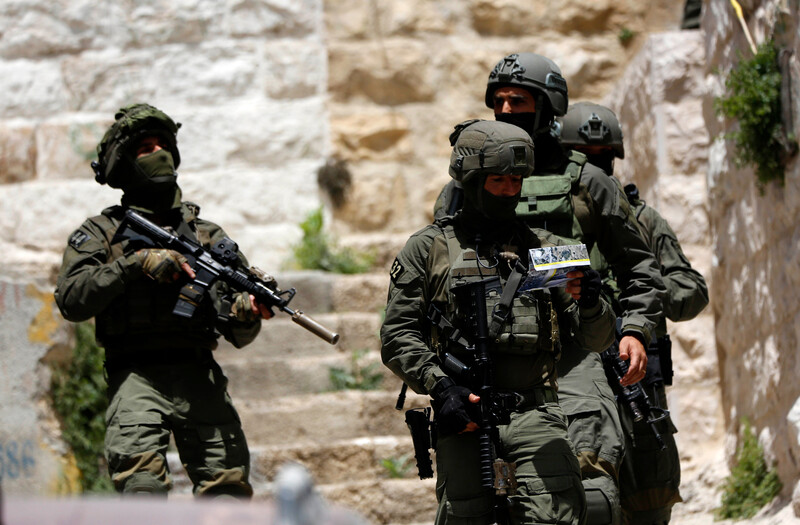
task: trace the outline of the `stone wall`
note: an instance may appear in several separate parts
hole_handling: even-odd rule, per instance
[[[740,169],[733,163],[734,145],[720,136],[734,127],[734,123],[717,118],[713,109],[713,97],[724,93],[724,74],[738,62],[738,55],[751,56],[745,35],[727,0],[712,0],[706,3],[702,25],[707,63],[706,75],[709,92],[702,106],[710,137],[708,185],[713,258],[712,274],[714,283],[712,299],[725,424],[728,437],[727,455],[731,459],[744,416],[751,421],[770,462],[775,464],[784,485],[784,496],[794,493],[796,513],[800,514],[800,490],[797,485],[800,474],[800,427],[796,416],[800,395],[798,347],[800,340],[800,303],[798,297],[800,258],[800,164],[796,158],[787,166],[785,185],[769,184],[761,195],[756,185],[753,169]],[[800,76],[797,3],[768,0],[742,2],[745,18],[757,44],[773,37],[778,47],[791,53],[784,73],[791,80],[789,113],[792,129],[799,129]]]
[[[681,6],[670,0],[644,1],[576,0],[519,3],[508,0],[270,0],[97,2],[89,0],[21,0],[0,3],[0,214],[0,284],[21,298],[33,284],[37,296],[5,308],[27,313],[53,307],[48,298],[67,236],[87,217],[119,201],[119,191],[97,185],[88,166],[97,143],[119,106],[147,100],[183,123],[178,139],[182,155],[179,180],[186,198],[202,204],[202,216],[222,224],[254,263],[267,269],[279,268],[301,233],[298,224],[309,211],[325,203],[328,226],[347,244],[377,248],[383,264],[412,232],[429,222],[434,197],[447,179],[448,137],[454,123],[472,117],[492,118],[482,99],[488,71],[503,55],[524,49],[553,57],[569,80],[571,100],[605,97],[650,33],[677,28]],[[47,397],[47,362],[55,347],[22,334],[32,320],[3,315],[0,384],[15,385],[8,374],[25,379],[27,416],[10,415],[15,397],[0,396],[1,420],[14,434],[0,434],[5,448],[12,438],[29,439],[39,447],[42,428],[58,429],[51,415],[42,409]],[[316,170],[333,155],[346,161],[354,181],[341,207],[334,207],[317,186]],[[53,458],[37,462],[50,480],[63,466],[55,458],[65,450],[51,433]],[[47,481],[26,487],[35,493],[53,492]],[[626,30],[636,35],[629,42],[619,38]]]
[[[301,236],[297,224],[319,204],[315,175],[328,151],[328,120],[325,102],[327,71],[326,49],[322,39],[323,7],[320,0],[292,0],[205,2],[201,0],[125,2],[59,1],[27,0],[0,4],[0,144],[0,240],[6,248],[0,258],[4,275],[47,277],[58,262],[67,236],[87,217],[119,201],[119,191],[96,185],[88,165],[97,143],[119,106],[144,100],[160,107],[183,125],[178,138],[182,156],[179,179],[185,198],[202,204],[204,217],[221,222],[254,261],[270,269],[283,263],[289,245]]]
[[[623,128],[625,143],[625,158],[616,160],[615,173],[623,182],[636,183],[644,200],[664,217],[675,231],[685,253],[692,264],[706,279],[712,294],[716,284],[713,280],[708,194],[706,186],[709,136],[703,116],[702,102],[707,90],[705,83],[705,53],[703,36],[700,31],[672,31],[651,36],[607,98],[608,105],[616,112]],[[667,322],[673,344],[674,384],[668,391],[670,412],[679,432],[676,437],[682,464],[682,494],[685,503],[675,508],[678,515],[715,506],[716,489],[727,472],[723,464],[724,432],[714,336],[714,316],[709,306],[694,320],[677,323]]]

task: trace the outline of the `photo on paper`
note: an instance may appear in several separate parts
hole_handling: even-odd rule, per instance
[[[580,270],[587,269],[590,265],[588,251],[584,244],[557,246],[529,249],[530,267],[526,276],[519,289],[520,293],[529,290],[565,286],[568,279],[565,275],[574,270]]]

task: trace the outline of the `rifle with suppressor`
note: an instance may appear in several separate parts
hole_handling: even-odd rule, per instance
[[[226,237],[214,243],[210,251],[205,249],[201,244],[183,235],[177,236],[151,222],[132,210],[126,210],[125,216],[112,240],[112,244],[125,240],[145,246],[171,249],[184,255],[197,276],[183,287],[172,313],[187,318],[193,317],[197,307],[213,284],[218,280],[227,283],[233,290],[252,294],[258,303],[270,308],[274,307],[292,316],[292,321],[331,344],[336,344],[339,338],[338,334],[326,328],[299,310],[294,310],[287,306],[296,293],[294,287],[280,292],[272,279],[270,282],[264,279],[265,274],[256,268],[241,269],[241,260],[238,255],[238,244]]]

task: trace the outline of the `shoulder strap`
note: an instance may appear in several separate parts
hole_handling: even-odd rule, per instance
[[[587,162],[587,157],[586,155],[575,150],[570,150],[568,157],[568,164],[565,171],[565,174],[569,175],[573,185],[578,182],[579,182],[583,168]]]

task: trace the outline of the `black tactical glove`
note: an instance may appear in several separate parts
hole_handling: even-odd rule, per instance
[[[433,400],[433,405],[436,412],[436,427],[440,436],[446,436],[459,433],[466,429],[468,422],[479,420],[475,414],[477,405],[469,401],[470,389],[456,385],[449,377],[437,382],[431,393]]]
[[[583,270],[584,274],[580,281],[581,286],[580,299],[577,300],[579,307],[591,308],[597,305],[599,301],[602,283],[600,273],[592,269]]]

